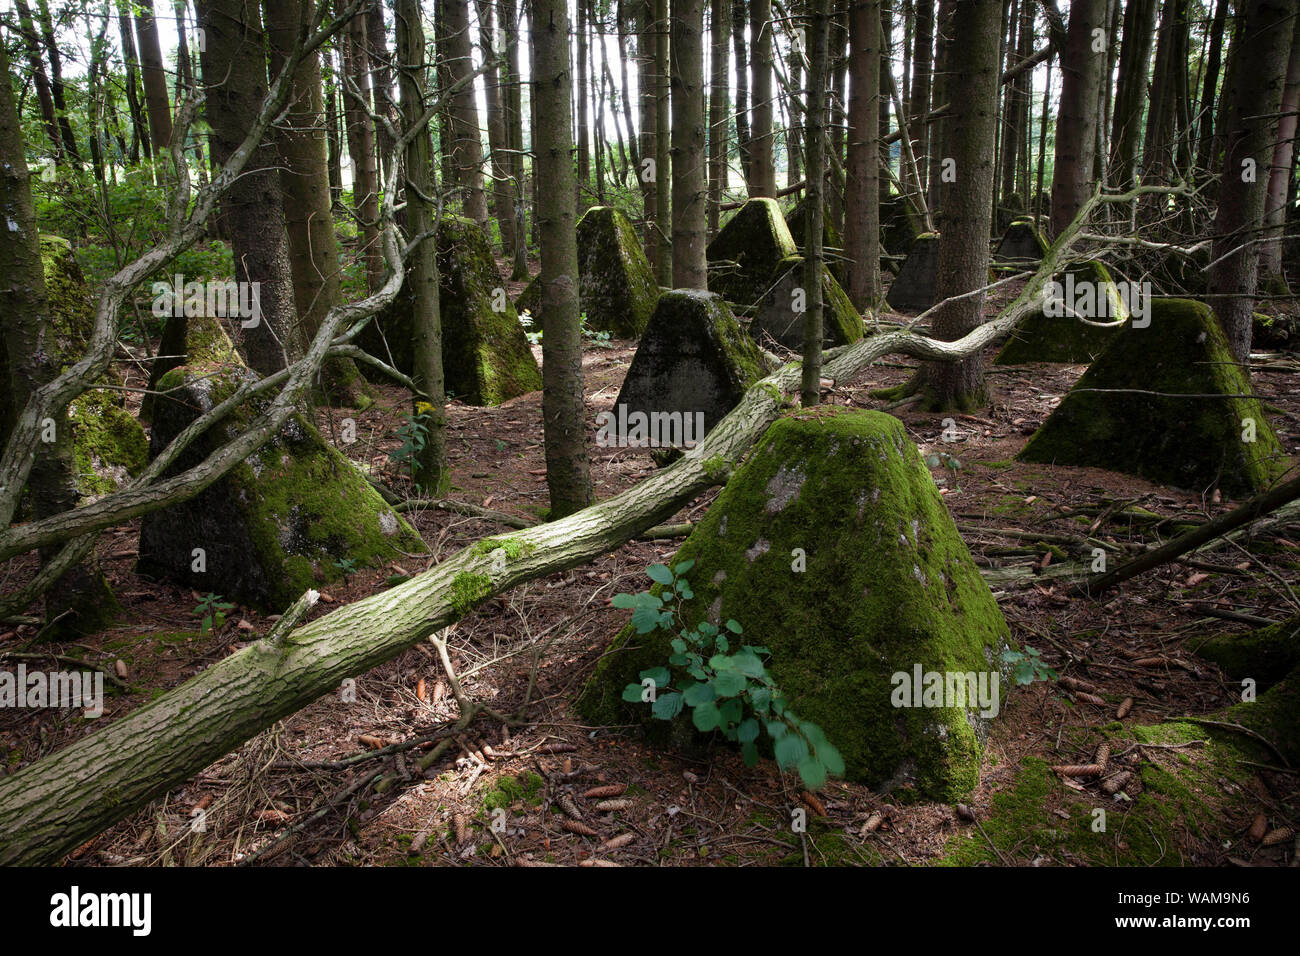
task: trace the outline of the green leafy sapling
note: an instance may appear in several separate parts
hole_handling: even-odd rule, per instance
[[[201,618],[200,629],[200,634],[205,635],[209,629],[221,630],[225,623],[227,613],[235,608],[234,603],[224,602],[220,596],[210,592],[199,601],[192,614]]]
[[[1012,675],[1016,685],[1028,685],[1040,680],[1058,680],[1057,672],[1042,662],[1039,650],[1026,646],[1023,651],[1005,650],[1001,656],[1003,662],[1014,665]]]
[[[739,643],[744,631],[736,620],[727,620],[723,628],[706,621],[687,627],[683,614],[683,603],[695,597],[686,575],[695,563],[688,559],[671,568],[661,563],[648,566],[647,575],[662,588],[658,593],[618,594],[613,599],[613,606],[632,610],[631,622],[639,635],[661,629],[678,634],[670,640],[672,652],[666,665],[642,670],[640,683],[627,684],[621,698],[630,703],[650,702],[653,717],[671,721],[689,706],[694,727],[701,732],[719,731],[726,739],[739,744],[746,766],[755,766],[759,760],[758,739],[765,733],[772,742],[774,756],[781,770],[796,768],[804,784],[812,790],[821,787],[828,777],[844,774],[843,758],[818,725],[798,718],[775,683],[764,662],[770,655],[769,648]]]

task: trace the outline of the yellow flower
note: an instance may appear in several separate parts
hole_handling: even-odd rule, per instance
[[[433,411],[433,406],[431,403],[423,401],[417,401],[415,406],[418,414],[427,414]]]

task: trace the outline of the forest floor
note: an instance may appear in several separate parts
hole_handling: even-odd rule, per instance
[[[834,781],[813,796],[767,761],[750,770],[724,746],[699,759],[656,750],[620,729],[584,726],[571,702],[628,615],[609,606],[612,595],[646,588],[645,566],[670,559],[680,541],[634,541],[581,567],[532,582],[491,600],[450,629],[448,647],[468,697],[522,720],[514,727],[477,720],[423,779],[410,779],[380,797],[349,788],[383,765],[374,748],[438,735],[458,714],[432,646],[420,645],[357,679],[355,704],[327,697],[285,720],[72,854],[77,865],[270,863],[279,865],[614,864],[696,865],[1001,863],[1052,865],[1126,859],[1125,803],[1103,794],[1098,782],[1046,774],[1028,790],[1024,770],[1089,762],[1103,727],[1114,728],[1120,702],[1133,699],[1124,726],[1214,712],[1239,700],[1240,688],[1193,653],[1204,638],[1249,626],[1205,611],[1279,620],[1295,614],[1300,528],[1245,549],[1220,549],[1205,567],[1167,564],[1098,601],[1077,597],[1046,578],[995,590],[1016,642],[1036,648],[1060,676],[1086,682],[1104,704],[1087,703],[1062,680],[1013,687],[989,739],[979,788],[960,809]],[[1122,547],[1167,539],[1181,520],[1200,521],[1232,505],[1100,470],[1020,464],[1014,455],[1083,371],[1083,366],[989,366],[992,405],[980,415],[957,415],[959,471],[934,468],[936,480],[976,560],[982,567],[1043,565],[1048,550],[1033,534],[1094,535]],[[238,607],[223,628],[200,635],[194,610],[200,594],[133,574],[139,522],[105,533],[98,552],[125,610],[115,627],[77,643],[35,648],[80,659],[111,674],[121,660],[130,690],[109,695],[101,722],[111,721],[238,649],[270,627],[267,617]],[[539,392],[490,408],[449,406],[452,497],[535,521],[547,504]],[[1297,826],[1295,775],[1261,771],[1215,825],[1182,829],[1159,861],[1176,865],[1283,864],[1291,846],[1260,847],[1244,840],[1255,808],[1275,827]],[[409,514],[432,554],[358,571],[322,595],[316,616],[385,588],[390,575],[416,573],[501,527],[480,519],[429,511]],[[358,441],[342,450],[374,466],[400,494],[411,488],[389,459],[408,400],[397,387],[379,386],[375,405],[362,413],[322,408],[319,422],[328,434],[343,416],[356,416]],[[51,711],[0,711],[0,768],[16,769],[96,728],[99,722]],[[1039,817],[1077,819],[1100,804],[1113,808],[1103,853],[1086,853],[1044,826],[1008,836],[991,821],[1017,794],[1033,800]],[[630,341],[589,342],[584,361],[589,421],[612,406],[634,350]],[[1294,371],[1260,369],[1254,379],[1262,399],[1285,411],[1272,420],[1288,453],[1300,456],[1300,393]],[[656,469],[645,451],[593,448],[592,473],[598,499],[627,489]],[[889,360],[834,388],[827,400],[843,407],[880,408],[869,391],[902,382],[915,363]],[[942,417],[896,409],[923,454],[938,448]],[[589,789],[620,788],[625,808],[601,814]],[[689,503],[672,521],[698,520],[716,495],[714,490]],[[34,628],[0,634],[0,652],[27,646]],[[1197,748],[1162,751],[1170,761],[1195,761]],[[791,829],[796,808],[810,819],[806,833]],[[414,760],[429,741],[405,752]]]

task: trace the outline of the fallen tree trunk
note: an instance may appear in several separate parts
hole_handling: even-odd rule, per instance
[[[619,495],[555,522],[481,540],[405,583],[342,608],[281,637],[265,638],[230,656],[110,726],[24,768],[0,782],[0,865],[49,864],[281,719],[336,689],[344,679],[369,671],[459,619],[487,599],[527,581],[576,566],[609,551],[668,518],[704,489],[724,482],[734,466],[786,406],[786,394],[799,384],[800,366],[793,362],[757,383],[704,440],[675,463]],[[995,319],[953,342],[935,341],[904,330],[881,333],[828,353],[823,375],[842,382],[889,353],[940,361],[966,358],[1004,336],[1037,307],[1044,283],[1060,269],[1085,219],[1097,202],[1126,199],[1094,195],[1049,251],[1021,294]]]

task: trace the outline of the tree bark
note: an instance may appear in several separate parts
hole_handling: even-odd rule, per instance
[[[505,150],[509,149],[505,124],[502,72],[498,65],[490,65],[484,76],[486,108],[493,180],[493,210],[498,223],[504,255],[513,255],[516,241],[515,228],[515,200],[511,165]],[[496,57],[496,33],[492,0],[477,0],[481,55],[485,63],[491,64]]]
[[[127,0],[116,0],[116,5],[125,76],[126,95],[132,124],[132,140],[130,152],[130,160],[132,164],[138,163],[141,152],[147,157],[152,156],[147,125],[139,99],[139,90],[137,76],[138,61],[133,29],[128,11],[129,7]]]
[[[1057,127],[1052,194],[1051,230],[1055,234],[1071,222],[1091,191],[1098,118],[1097,103],[1106,52],[1094,50],[1094,30],[1106,28],[1106,0],[1074,0],[1071,5],[1067,41],[1061,57],[1063,81]]]
[[[878,0],[852,0],[849,13],[850,70],[848,116],[848,139],[846,169],[845,250],[848,272],[847,293],[855,308],[864,312],[877,306],[881,292],[879,261],[880,212],[879,201],[879,129],[878,116],[880,41],[880,5]]]
[[[747,0],[732,0],[732,37],[735,62],[736,88],[735,101],[735,122],[738,154],[744,179],[748,190],[751,176],[749,100],[749,46],[746,41],[746,29],[748,21],[748,11]]]
[[[707,187],[705,179],[705,113],[703,67],[703,0],[673,0],[671,45],[672,123],[672,283],[675,288],[707,289]],[[762,161],[755,156],[755,169],[759,169]]]
[[[578,176],[577,183],[579,205],[583,207],[590,190],[591,177],[588,108],[588,60],[587,9],[586,0],[576,0],[577,20],[575,32],[576,42],[576,81],[573,96],[576,107],[576,143]]]
[[[1283,0],[1248,0],[1240,42],[1235,44],[1231,55],[1239,62],[1229,68],[1231,85],[1222,95],[1232,101],[1226,121],[1220,124],[1226,144],[1215,223],[1209,286],[1210,299],[1238,362],[1248,366],[1253,327],[1252,314],[1257,284],[1260,246],[1257,238],[1263,226],[1270,167],[1276,145],[1281,101],[1293,29],[1294,5]]]
[[[806,305],[803,326],[801,401],[804,408],[819,404],[822,357],[823,309],[822,293],[824,193],[826,89],[828,50],[829,0],[808,0],[809,82],[805,114],[805,156],[808,175],[808,214],[806,227],[803,277]]]
[[[504,102],[507,139],[510,151],[509,158],[513,187],[516,243],[513,250],[513,268],[511,278],[516,281],[528,278],[527,228],[524,197],[525,167],[523,151],[522,80],[519,53],[519,24],[516,19],[516,0],[499,0],[501,13],[502,29],[505,35],[505,93]]]
[[[1265,212],[1268,240],[1262,247],[1259,269],[1260,281],[1266,293],[1288,295],[1289,291],[1282,267],[1282,241],[1285,224],[1289,186],[1291,180],[1297,129],[1297,112],[1300,108],[1300,16],[1297,16],[1281,103],[1277,138],[1269,178]]]
[[[1141,119],[1146,102],[1147,72],[1154,34],[1157,0],[1129,0],[1125,9],[1111,133],[1111,182],[1120,189],[1131,187],[1136,178],[1137,162],[1142,130]]]
[[[6,317],[0,336],[0,359],[6,363],[0,380],[9,390],[3,405],[16,413],[26,405],[29,395],[58,376],[66,359],[48,344],[54,337],[41,253],[39,231],[31,190],[21,125],[10,82],[11,70],[4,44],[0,46],[0,130],[0,209],[4,209],[8,227],[0,232],[0,310]],[[44,639],[66,639],[95,629],[117,606],[92,552],[62,575],[46,594]],[[65,407],[41,424],[41,438],[29,452],[35,458],[26,484],[36,518],[46,518],[74,508],[78,498],[73,472],[71,431]],[[61,549],[55,544],[41,550],[41,563],[48,562]],[[10,440],[12,421],[0,421],[0,437]]]
[[[944,150],[955,162],[956,181],[942,184],[943,225],[940,233],[936,299],[940,303],[931,321],[935,337],[955,341],[980,325],[984,295],[973,296],[943,304],[943,300],[976,290],[988,283],[988,254],[995,169],[993,159],[997,128],[996,113],[1001,25],[1001,0],[969,0],[955,4],[950,35],[957,39],[947,48],[945,70],[962,80],[947,87],[953,114],[946,122]],[[981,356],[976,355],[957,363],[927,363],[918,374],[924,405],[933,410],[968,409],[984,404],[986,397]]]
[[[451,158],[458,185],[462,188],[464,214],[475,221],[486,231],[488,227],[487,202],[482,180],[482,149],[473,82],[466,82],[473,72],[469,25],[468,0],[442,0],[443,22],[441,47],[445,51],[448,88],[461,84],[452,95],[449,110],[451,122]]]
[[[570,64],[568,9],[565,0],[533,0],[532,49],[537,126],[534,132],[539,188],[537,217],[541,228],[541,270],[543,346],[543,402],[544,440],[552,518],[562,518],[586,507],[593,497],[586,446],[587,429],[583,382],[571,129],[572,74]]]
[[[709,236],[716,235],[719,227],[720,207],[727,177],[727,151],[729,47],[729,0],[711,0],[711,77],[709,99],[709,128],[708,132],[709,162],[708,190],[709,194],[707,225]]]
[[[444,496],[450,487],[450,469],[447,462],[445,416],[445,381],[442,360],[439,279],[434,232],[436,213],[428,200],[436,195],[429,133],[426,128],[412,138],[405,151],[408,230],[412,237],[429,234],[412,255],[406,280],[413,296],[413,379],[421,395],[414,396],[414,413],[427,427],[424,445],[417,452],[415,474],[418,486],[431,497]],[[425,41],[419,0],[396,0],[394,15],[400,105],[404,129],[413,129],[424,109],[426,87]]]
[[[1216,101],[1216,91],[1219,78],[1229,0],[1217,0],[1209,36],[1209,47],[1204,76],[1202,93],[1198,107],[1200,117],[1196,166],[1198,170],[1207,171],[1213,166],[1212,151],[1214,136],[1214,121]]]
[[[669,0],[654,0],[656,26],[655,45],[655,85],[656,163],[655,172],[659,184],[655,194],[656,206],[655,217],[658,246],[655,259],[658,284],[671,287],[674,283],[674,232],[671,183],[675,182],[672,136],[674,132],[670,116],[670,37]]]
[[[750,0],[750,42],[752,70],[752,124],[751,128],[749,193],[751,197],[776,197],[776,185],[773,140],[772,39],[771,0]]]
[[[373,94],[375,112],[395,124],[398,118],[396,106],[392,99],[392,75],[391,56],[387,43],[387,32],[384,16],[384,4],[375,2],[364,14],[366,22],[366,58],[371,70],[370,83]],[[393,146],[393,140],[382,123],[374,123],[381,181],[386,184],[390,177]]]
[[[263,376],[278,370],[303,353],[304,344],[298,324],[283,201],[274,139],[267,135],[258,148],[247,171],[232,184],[224,203],[230,230],[236,280],[259,289],[260,315],[255,325],[242,329],[243,320],[227,319],[226,327],[238,337],[248,365]],[[206,100],[212,153],[217,163],[224,163],[246,136],[251,121],[267,94],[267,61],[259,6],[244,0],[207,0],[198,4],[206,41],[201,60],[208,91]]]
[[[365,18],[357,15],[351,21],[344,36],[340,39],[342,68],[340,78],[349,157],[351,161],[353,209],[357,218],[367,279],[367,290],[373,293],[382,284],[384,271],[379,241],[379,183],[373,124],[367,114],[370,104]],[[343,10],[344,0],[336,0],[336,10]]]
[[[19,17],[19,31],[22,36],[25,50],[47,136],[50,141],[55,162],[62,165],[65,161],[65,148],[63,144],[49,79],[41,55],[41,49],[31,12],[25,0],[17,0],[16,7]]]
[[[164,154],[170,143],[172,132],[172,118],[167,86],[167,79],[161,53],[152,0],[133,0],[136,9],[135,24],[141,62],[151,146],[156,154]]]
[[[915,28],[912,61],[912,79],[908,96],[909,131],[913,153],[918,160],[917,171],[923,180],[916,184],[923,193],[926,189],[926,172],[928,167],[929,141],[929,126],[925,119],[930,109],[931,80],[934,36],[934,0],[915,0],[914,7]]]
[[[637,19],[637,43],[639,134],[642,165],[638,170],[638,180],[643,200],[644,248],[648,260],[658,277],[658,258],[659,252],[657,195],[659,188],[659,177],[657,168],[657,125],[656,52],[658,23],[655,12],[655,0],[634,0]]]

